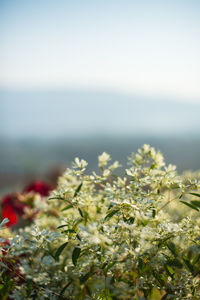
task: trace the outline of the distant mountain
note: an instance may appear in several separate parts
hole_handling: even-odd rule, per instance
[[[200,126],[200,105],[173,101],[165,99],[150,99],[143,97],[136,96],[117,93],[98,91],[75,91],[69,90],[55,91],[20,91],[0,90],[0,137],[16,138],[33,137],[51,138],[67,136],[75,136],[95,134],[124,135],[181,135],[198,134]]]

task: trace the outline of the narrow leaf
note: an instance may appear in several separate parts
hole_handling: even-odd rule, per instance
[[[197,201],[195,200],[190,202],[195,206],[200,208],[200,201]]]
[[[200,194],[196,193],[188,193],[195,196],[200,197]]]
[[[83,216],[84,218],[83,213],[82,211],[79,207],[78,210],[80,214],[81,217],[83,218]]]
[[[59,196],[55,197],[57,196],[48,198],[48,200],[55,200],[53,199],[61,200],[65,200],[65,198]]]
[[[81,251],[80,247],[75,247],[72,254],[72,261],[74,265],[75,267],[79,256],[81,252]]]
[[[198,208],[190,203],[183,201],[179,201],[181,202],[187,206],[197,211],[199,211]]]
[[[74,207],[72,206],[74,205],[69,205],[65,207],[60,211],[64,211],[67,210]]]
[[[66,242],[60,246],[57,250],[54,257],[56,259],[54,260],[59,260],[59,257],[62,252],[66,246],[67,246],[68,242]]]
[[[80,191],[83,183],[80,183],[76,190],[75,191],[74,196],[75,198]]]
[[[63,225],[61,225],[56,228],[58,229],[62,228],[69,225],[67,224]]]

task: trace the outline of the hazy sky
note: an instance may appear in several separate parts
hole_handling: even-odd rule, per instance
[[[78,89],[96,89],[122,91],[144,95],[168,96],[190,101],[200,101],[200,0],[194,0],[109,0],[0,0],[0,87],[15,88],[58,88],[62,87]]]

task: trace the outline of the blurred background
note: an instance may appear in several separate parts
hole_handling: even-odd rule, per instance
[[[128,155],[135,151],[145,143],[150,144],[163,152],[167,163],[176,164],[179,171],[200,169],[200,38],[200,0],[170,0],[166,1],[152,0],[72,0],[0,0],[0,194],[19,189],[33,179],[42,179],[54,184],[57,177],[76,156],[85,159],[89,162],[88,171],[95,170],[97,165],[97,155],[105,151],[125,166]]]

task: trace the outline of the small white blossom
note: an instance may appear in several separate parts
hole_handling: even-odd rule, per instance
[[[98,156],[98,162],[99,162],[98,164],[100,168],[104,168],[108,163],[109,160],[110,162],[110,155],[105,152],[102,153],[102,154]]]

